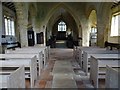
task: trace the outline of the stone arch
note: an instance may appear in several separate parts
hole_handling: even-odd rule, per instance
[[[89,25],[90,31],[89,32],[90,36],[89,45],[92,46],[96,46],[97,44],[97,14],[96,10],[92,10],[89,16]],[[96,40],[95,38],[93,39],[92,37],[96,37]]]
[[[87,8],[86,12],[86,16],[88,19],[90,15],[93,10],[95,10],[97,15],[97,10],[95,6],[93,5],[91,5]]]
[[[30,13],[31,17],[35,17],[37,13],[37,9],[36,8],[35,3],[30,3],[28,6],[28,12]]]
[[[97,14],[96,10],[93,9],[89,15],[89,21],[91,25],[91,27],[97,27]]]
[[[78,26],[81,26],[81,24],[77,16],[74,14],[74,10],[72,10],[66,5],[63,3],[58,4],[51,9],[51,11],[48,14],[47,16],[48,18],[47,19],[48,19],[47,25],[49,23],[49,21],[59,9],[61,9],[61,8],[64,9],[65,11],[68,12],[71,16],[76,24],[77,31],[74,31],[75,34],[78,35],[76,36],[76,40],[79,36],[78,32],[79,32],[79,28],[81,30],[81,27]],[[61,18],[59,16],[60,14],[59,15],[55,15],[55,19],[53,20],[54,22],[51,23],[51,25],[54,25],[54,23],[56,23]],[[82,33],[80,33],[81,35],[80,36],[82,35]],[[54,20],[55,20],[55,21]],[[82,32],[82,31],[81,31]]]
[[[35,22],[33,20],[37,13],[37,10],[35,6],[35,3],[29,3],[28,8],[28,26],[31,26],[32,27]]]
[[[68,6],[63,3],[59,3],[61,4],[58,4],[52,8],[50,12],[48,13],[46,17],[47,17],[47,20],[49,20],[58,9],[62,7],[63,8],[69,12],[71,14],[75,21],[76,22],[80,25],[81,24],[78,17],[74,14],[74,10],[71,10]],[[48,23],[48,22],[47,21],[47,23]]]

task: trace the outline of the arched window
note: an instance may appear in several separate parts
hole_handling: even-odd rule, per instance
[[[66,31],[66,26],[65,22],[61,21],[60,23],[59,21],[58,27],[58,31]]]

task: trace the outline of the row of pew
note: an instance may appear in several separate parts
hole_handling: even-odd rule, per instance
[[[2,74],[2,76],[0,73],[0,81],[1,79],[0,84],[0,88],[1,90],[6,88],[6,84],[7,85],[7,89],[10,88],[25,88],[25,78],[24,80],[25,76],[24,72],[25,74],[25,72],[23,64],[22,66],[21,66],[9,74],[4,74],[6,75]]]
[[[106,83],[105,87],[108,88],[110,88],[108,83],[111,83],[111,82],[110,82],[106,81],[109,80],[106,78],[112,78],[109,76],[111,75],[105,74],[109,72],[107,70],[109,69],[106,69],[106,68],[108,64],[108,68],[111,68],[111,70],[113,69],[117,69],[116,73],[120,67],[119,65],[120,61],[120,55],[118,50],[109,50],[105,48],[95,47],[86,47],[74,46],[73,53],[74,58],[75,58],[81,67],[83,71],[84,71],[86,75],[90,75],[90,80],[92,84],[93,84],[95,88],[99,88],[100,87],[99,84],[99,80],[101,79],[105,79],[105,83]],[[112,85],[113,88],[117,88],[119,87],[113,84]],[[119,81],[117,80],[118,81],[113,80],[114,82],[113,81],[112,83]],[[112,75],[110,76],[115,76],[113,75]]]
[[[42,68],[43,69],[44,69],[49,58],[50,52],[50,47],[48,46],[49,47],[43,46],[33,46],[35,47],[30,47],[16,48],[16,50],[6,50],[6,53],[4,54],[0,54],[0,80],[1,78],[0,82],[0,86],[1,84],[0,88],[25,88],[25,83],[23,86],[22,81],[24,82],[25,79],[30,79],[30,88],[34,88],[38,77],[40,76]],[[24,78],[20,75],[16,74],[11,77],[13,78],[8,80],[12,80],[12,82],[15,82],[12,84],[8,82],[7,79],[8,78],[10,77],[12,73],[15,73],[13,72],[18,72],[19,74],[19,72],[23,73],[24,72]],[[23,69],[24,67],[24,71],[22,70],[21,70],[21,65]],[[16,84],[14,85],[13,85],[14,83]],[[19,69],[20,67],[20,71]],[[19,85],[16,85],[17,84]]]

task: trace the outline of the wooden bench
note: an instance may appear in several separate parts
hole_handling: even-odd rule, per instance
[[[44,64],[45,60],[44,55],[45,57],[44,53],[45,55],[45,48],[38,49],[36,48],[28,47],[24,48],[26,47],[23,48],[14,50],[10,50],[6,52],[8,53],[15,54],[36,54],[38,60],[40,60],[41,62],[41,68],[44,68]],[[41,56],[41,51],[42,53],[42,58],[41,58],[40,54]],[[42,60],[43,61],[41,61],[41,60]]]
[[[18,59],[16,59],[12,60],[14,59],[4,60],[0,60],[0,66],[2,69],[7,68],[7,70],[2,70],[1,74],[4,73],[5,74],[6,72],[6,74],[10,73],[11,69],[12,68],[16,68],[22,65],[24,65],[25,68],[29,68],[29,74],[30,73],[28,77],[26,78],[30,78],[30,84],[31,88],[33,88],[35,84],[35,82],[37,79],[37,62],[36,64],[37,60],[36,56],[32,57],[34,58],[28,59],[24,59],[26,60],[20,59],[22,60]],[[26,71],[25,69],[25,73],[27,73],[28,73],[28,69],[27,72]]]
[[[79,55],[78,56],[79,60],[78,61],[81,67],[83,68],[83,51],[88,51],[101,50],[106,50],[106,48],[94,47],[79,47],[78,49]]]
[[[90,63],[90,80],[93,84],[95,88],[99,88],[99,80],[101,79],[105,79],[106,69],[106,65],[110,65],[112,67],[116,68],[120,67],[118,64],[120,61],[120,59],[117,59],[117,56],[115,60],[115,58],[109,58],[107,59],[108,58],[104,59],[100,58],[102,59],[98,59],[95,57],[91,56]]]
[[[77,46],[73,46],[73,57],[76,61],[76,55],[77,57],[76,52],[77,52],[76,49],[77,51]]]
[[[48,58],[49,60],[50,50],[50,46],[41,46],[37,45],[33,47],[26,47],[23,49],[33,49],[31,50],[35,49],[33,50],[39,50],[43,49],[44,62],[44,67],[46,65]]]
[[[74,46],[73,49],[73,56],[75,60],[79,62],[80,61],[78,61],[80,57],[79,54],[80,53],[79,49],[82,48],[84,47],[77,46]],[[85,48],[86,48],[85,46],[84,49]],[[89,47],[87,47],[87,48],[88,48]]]
[[[15,59],[19,60],[17,59],[21,60],[30,59],[34,57],[34,56],[38,56],[38,54],[16,54],[12,53],[14,54],[0,54],[0,60],[10,60],[8,59],[17,60]],[[39,55],[38,59],[39,57],[38,62],[36,62],[38,65],[38,69],[39,71],[38,72],[40,77],[42,66],[42,51],[41,53],[40,51]]]
[[[11,74],[7,75],[0,75],[0,89],[14,88],[25,88],[25,73],[24,66],[20,66],[17,70],[13,71]]]
[[[110,46],[110,50],[113,50],[113,48],[120,49],[120,44],[118,43],[111,43],[106,41],[104,46],[109,48]]]
[[[119,73],[120,68],[116,69],[112,68],[112,66],[108,66],[107,64],[106,69],[106,73],[105,84],[105,88],[113,88],[120,89],[119,80],[120,76],[119,78],[120,73],[120,71]]]
[[[42,51],[42,63],[43,65],[42,65],[42,68],[44,68],[46,64],[46,62],[47,60],[46,60],[46,57],[49,55],[46,55],[46,53],[48,54],[47,52],[47,47],[39,48],[38,47],[24,47],[24,48],[20,48],[20,49],[19,48],[13,51],[13,50],[9,50],[9,51],[7,51],[7,53],[17,53],[17,54],[37,54],[37,58],[39,59],[39,53]],[[47,59],[49,59],[47,58]]]
[[[102,50],[92,50],[94,51],[91,50],[89,51],[83,51],[83,70],[86,74],[87,76],[88,72],[89,67],[90,69],[90,63],[89,65],[90,59],[89,61],[90,57],[90,56],[95,55],[96,55],[96,59],[97,57],[100,58],[105,58],[103,59],[111,57],[111,53],[112,54],[116,54],[117,55],[112,55],[115,59],[116,58],[118,57],[118,51]],[[100,55],[97,55],[98,54]],[[102,56],[102,54],[103,54],[103,55]],[[105,54],[105,55],[104,56],[104,54]]]

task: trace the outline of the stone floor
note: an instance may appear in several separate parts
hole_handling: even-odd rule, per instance
[[[42,69],[41,75],[38,80],[35,87],[38,88],[52,88],[53,84],[52,86],[53,82],[53,75],[54,77],[53,71],[54,65],[56,61],[70,61],[72,66],[72,68],[74,72],[74,73],[73,77],[76,83],[78,89],[79,88],[94,88],[92,84],[91,84],[89,80],[89,76],[85,76],[85,74],[82,70],[78,64],[73,58],[73,49],[67,49],[63,48],[65,49],[59,48],[55,48],[57,49],[51,49],[49,61],[47,63],[46,67],[45,67],[43,71]],[[65,82],[67,81],[63,81],[63,85],[64,83]]]

